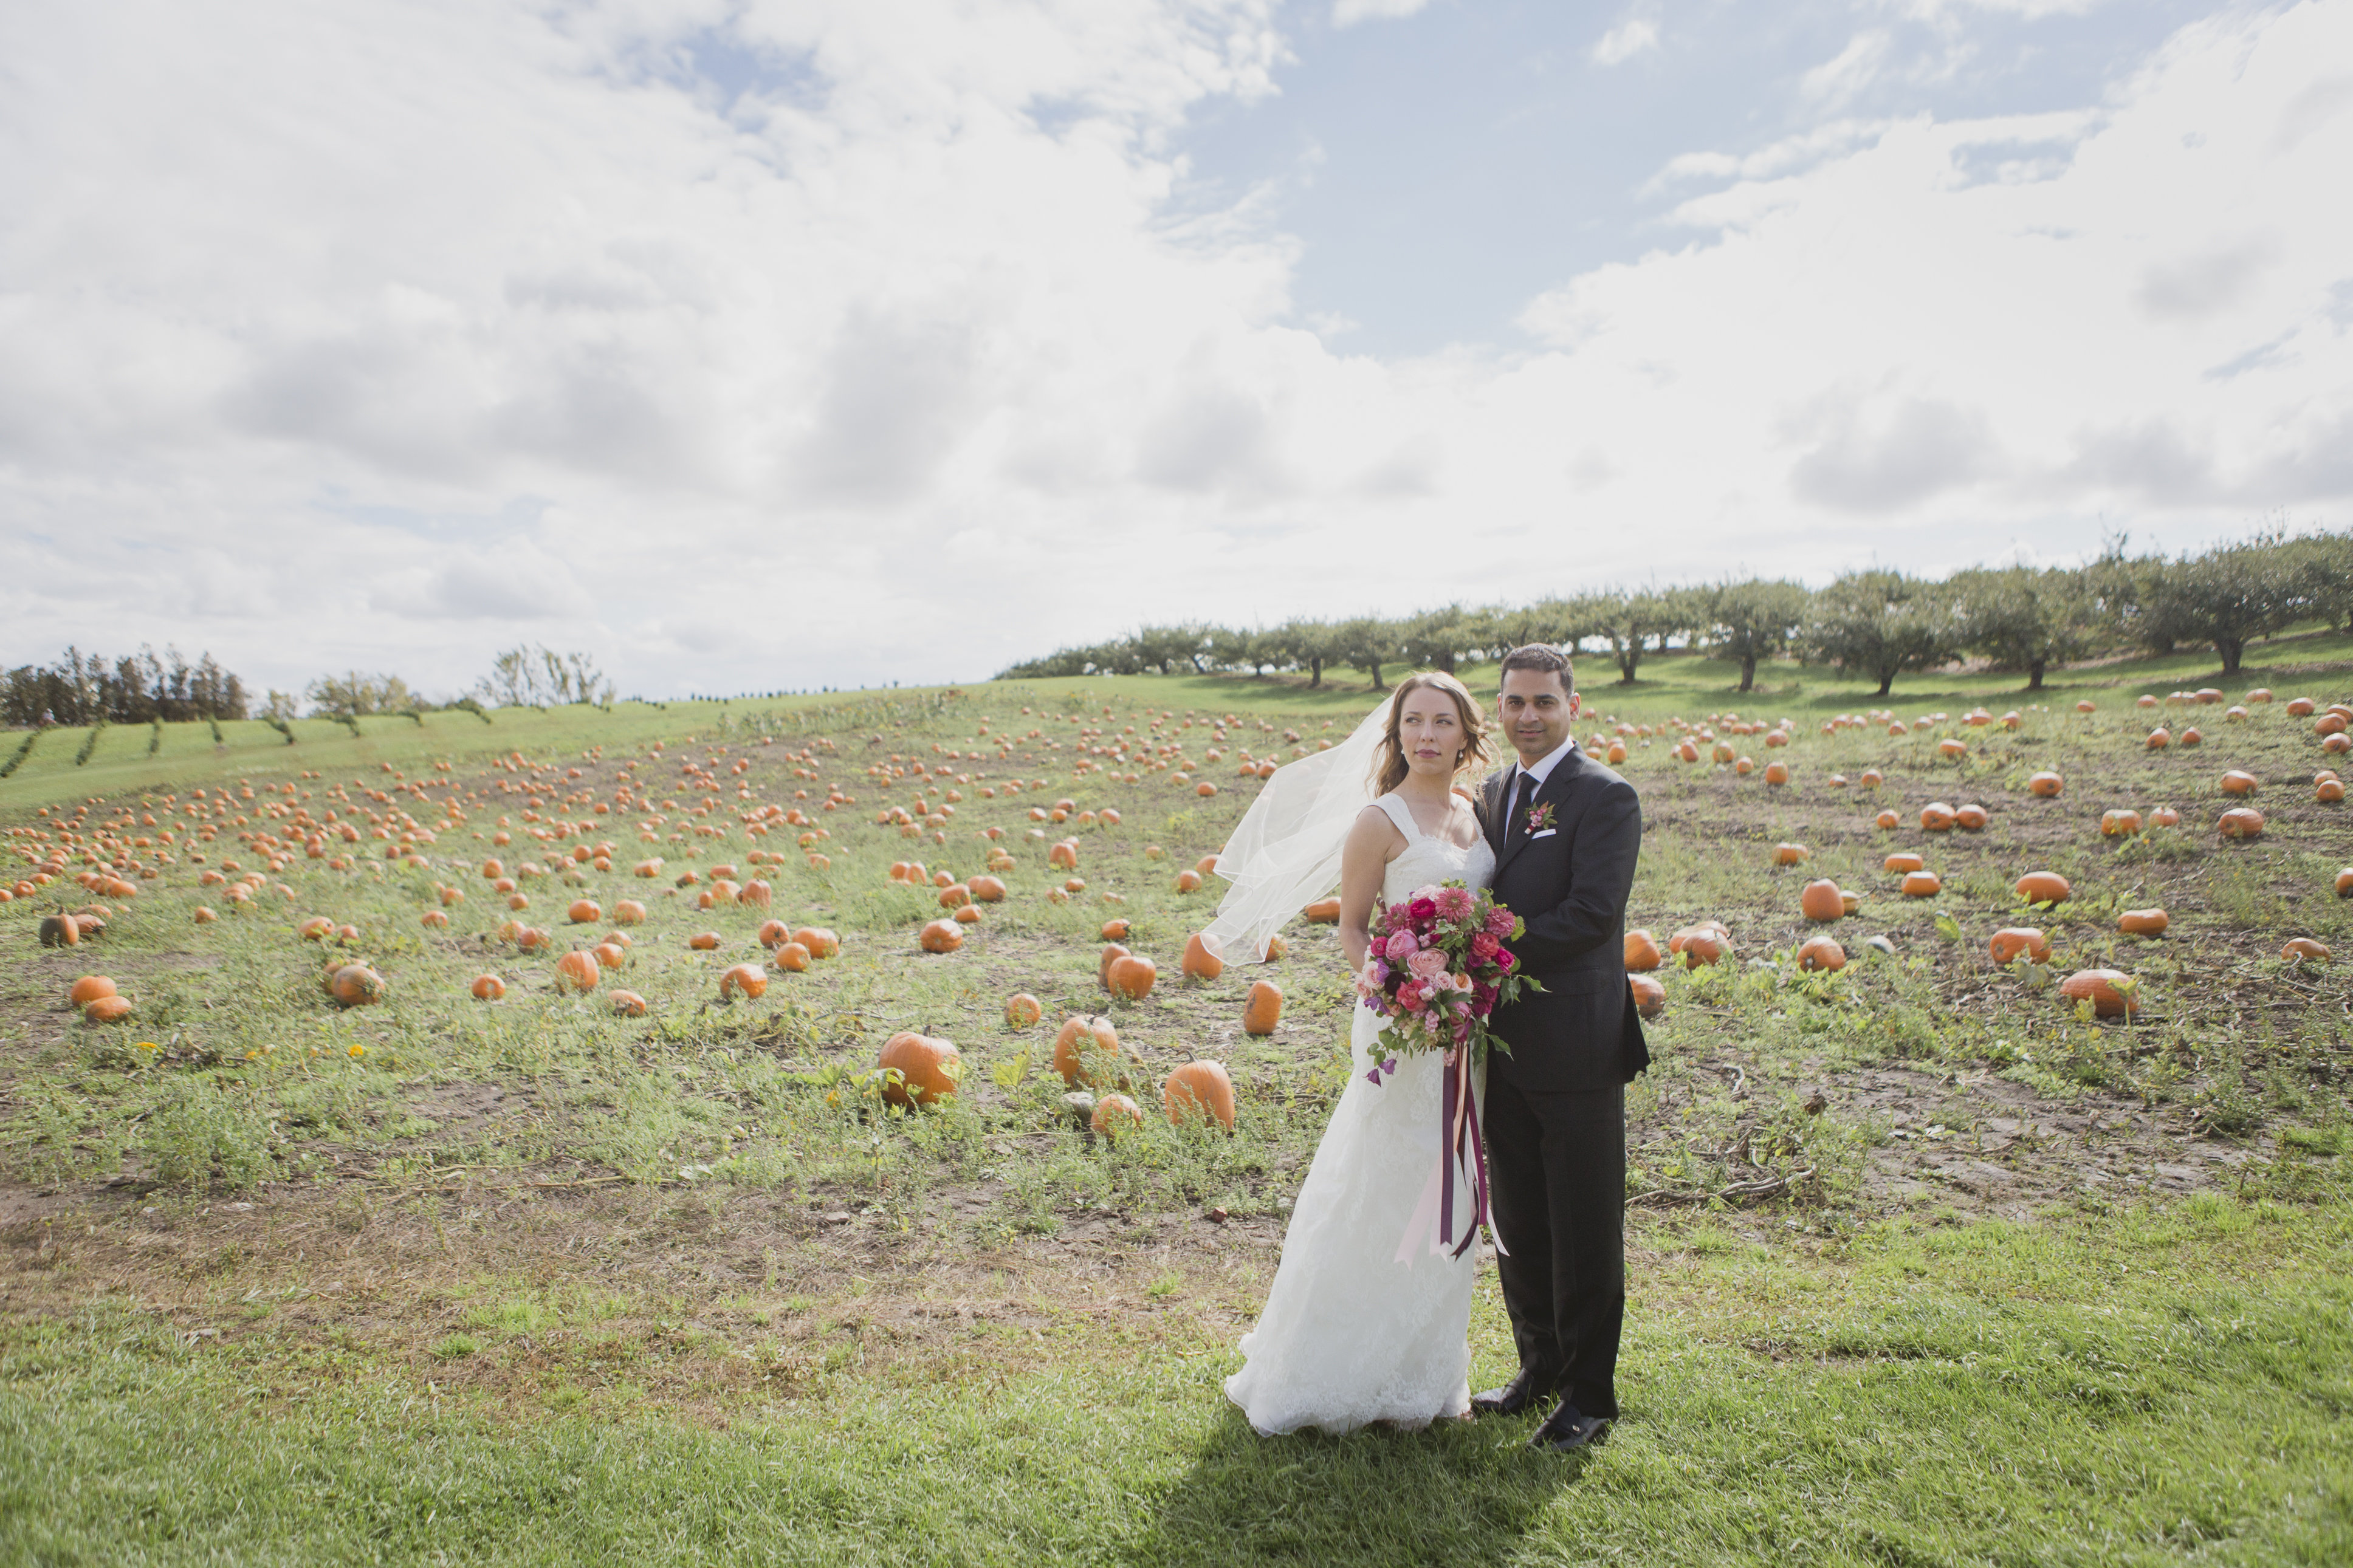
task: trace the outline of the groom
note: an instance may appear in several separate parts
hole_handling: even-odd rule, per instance
[[[1560,1396],[1531,1446],[1562,1451],[1589,1444],[1619,1413],[1613,1380],[1624,1310],[1624,1085],[1650,1061],[1623,965],[1624,913],[1640,851],[1641,818],[1636,791],[1617,773],[1583,755],[1571,734],[1577,706],[1570,661],[1556,648],[1535,644],[1514,650],[1503,660],[1500,720],[1519,760],[1486,779],[1479,814],[1496,858],[1493,896],[1525,921],[1525,934],[1510,946],[1520,969],[1545,987],[1495,1012],[1491,1026],[1511,1050],[1491,1056],[1483,1120],[1501,1284],[1521,1363],[1511,1383],[1473,1398],[1475,1412],[1514,1415]]]

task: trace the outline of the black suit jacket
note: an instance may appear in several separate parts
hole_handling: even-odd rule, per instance
[[[1511,1048],[1491,1058],[1491,1068],[1525,1090],[1576,1091],[1614,1088],[1647,1068],[1650,1057],[1623,964],[1624,914],[1637,865],[1641,827],[1637,791],[1620,776],[1571,746],[1536,793],[1535,806],[1553,806],[1550,837],[1511,836],[1507,820],[1517,764],[1491,774],[1481,791],[1479,816],[1496,858],[1493,895],[1526,922],[1523,937],[1509,945],[1522,972],[1541,981],[1545,988],[1497,1010],[1490,1026]]]

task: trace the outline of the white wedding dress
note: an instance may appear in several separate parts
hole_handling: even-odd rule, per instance
[[[1361,1005],[1354,1010],[1351,1075],[1296,1200],[1275,1279],[1255,1329],[1240,1342],[1247,1363],[1223,1385],[1257,1430],[1270,1436],[1314,1426],[1335,1435],[1379,1419],[1412,1427],[1469,1412],[1468,1324],[1478,1250],[1414,1245],[1409,1261],[1399,1261],[1400,1245],[1422,1211],[1441,1150],[1442,1057],[1432,1052],[1404,1056],[1377,1086],[1367,1079],[1381,1019]],[[1377,800],[1409,841],[1384,874],[1383,901],[1395,904],[1420,887],[1453,879],[1481,889],[1493,879],[1493,855],[1482,837],[1465,848],[1421,833],[1402,799],[1390,794]],[[1454,1225],[1458,1243],[1472,1198],[1458,1166]]]

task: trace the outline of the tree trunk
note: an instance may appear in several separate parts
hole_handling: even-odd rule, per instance
[[[2031,661],[2029,668],[2030,681],[2028,689],[2031,692],[2042,689],[2047,660],[2038,658]]]
[[[1741,677],[1738,690],[1743,694],[1749,692],[1753,687],[1757,658],[1752,654],[1743,657]]]
[[[1311,672],[1310,690],[1321,686],[1323,659],[1319,657],[1311,657],[1308,661]]]
[[[1454,654],[1451,649],[1435,655],[1431,660],[1432,668],[1452,675],[1455,671],[1456,659]]]
[[[2214,641],[2215,647],[2222,661],[2222,675],[2234,676],[2239,673],[2244,647],[2244,639],[2240,637],[2218,637]]]
[[[1883,697],[1889,695],[1892,688],[1892,683],[1895,670],[1883,670],[1876,694]]]
[[[1382,668],[1380,662],[1375,660],[1368,667],[1373,689],[1379,692],[1386,689],[1382,680]]]

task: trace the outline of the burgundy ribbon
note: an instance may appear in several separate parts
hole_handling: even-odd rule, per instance
[[[1446,1051],[1441,1110],[1441,1185],[1439,1240],[1442,1246],[1452,1235],[1454,1180],[1458,1162],[1467,1163],[1473,1211],[1468,1218],[1461,1242],[1453,1247],[1452,1256],[1459,1258],[1474,1244],[1482,1222],[1492,1224],[1489,1192],[1483,1157],[1483,1148],[1467,1050],[1459,1045]],[[1497,1252],[1507,1256],[1498,1237]]]

